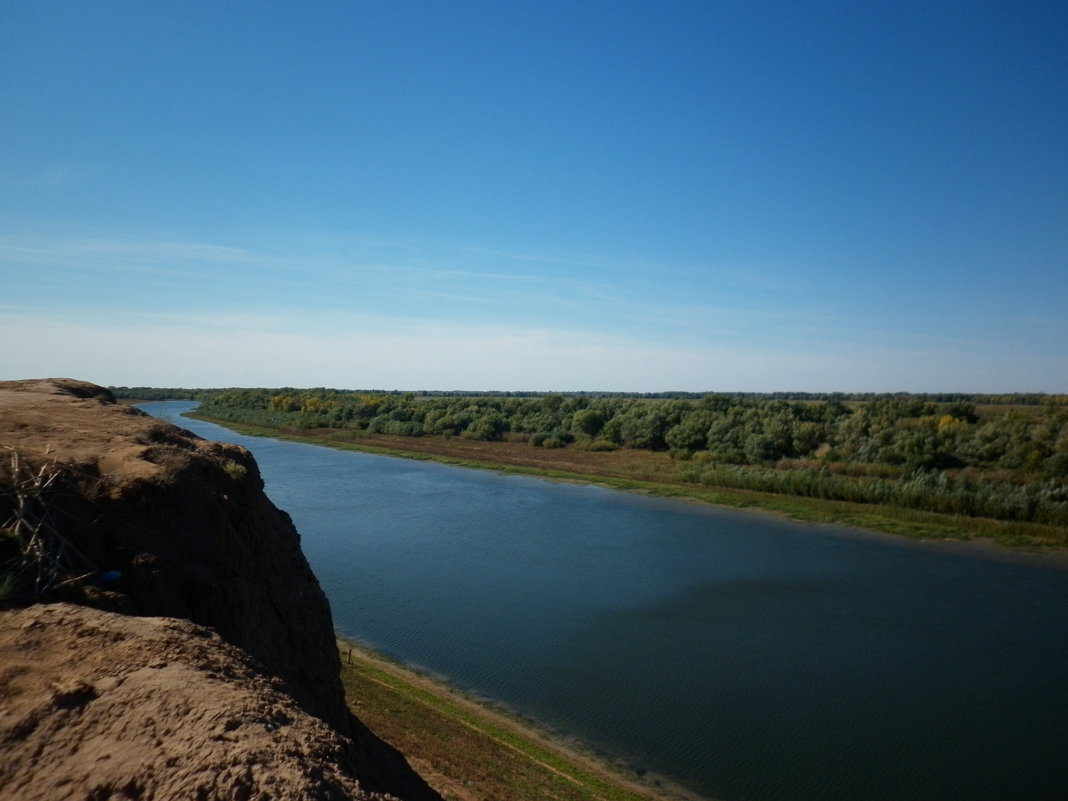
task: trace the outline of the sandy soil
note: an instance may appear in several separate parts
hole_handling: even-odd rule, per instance
[[[277,679],[266,678],[250,656],[222,641],[215,632],[178,619],[125,616],[69,604],[42,604],[0,613],[0,752],[0,798],[13,801],[57,801],[61,799],[282,799],[343,799],[386,798],[362,792],[357,781],[337,768],[346,745],[341,736],[322,721],[303,712]]]

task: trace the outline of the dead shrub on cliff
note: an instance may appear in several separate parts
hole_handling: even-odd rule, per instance
[[[34,468],[16,449],[8,447],[8,458],[0,470],[0,562],[0,603],[8,604],[36,600],[56,589],[83,581],[95,573],[89,562],[58,528],[56,494],[61,491],[64,472],[69,469],[51,459]]]

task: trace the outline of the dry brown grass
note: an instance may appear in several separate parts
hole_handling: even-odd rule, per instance
[[[566,448],[541,448],[519,441],[488,442],[456,437],[446,438],[438,436],[406,437],[339,430],[319,429],[292,433],[304,438],[324,440],[324,444],[350,442],[397,451],[476,462],[489,462],[500,465],[610,477],[671,481],[675,474],[675,464],[667,453],[626,449],[610,451],[591,451],[573,445]]]

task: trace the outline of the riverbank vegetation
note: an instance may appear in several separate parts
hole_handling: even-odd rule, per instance
[[[802,507],[823,510],[818,517],[842,520],[831,511],[849,507],[848,521],[860,515],[912,520],[913,533],[932,534],[937,519],[949,520],[947,531],[990,534],[1003,541],[1068,544],[1068,397],[1032,395],[967,396],[849,395],[787,397],[724,394],[672,397],[548,394],[537,396],[374,393],[327,390],[238,389],[202,392],[197,416],[230,424],[313,438],[324,443],[371,447],[581,475],[650,482],[680,488],[680,494],[748,493],[815,501]],[[914,520],[922,515],[938,516],[921,525]]]
[[[451,688],[347,641],[338,641],[342,659],[342,678],[348,703],[358,718],[384,739],[402,751],[416,770],[448,801],[472,801],[498,799],[593,801],[663,801],[697,797],[648,774],[639,775],[635,770],[613,765],[577,746],[555,740],[531,724],[459,693]]]

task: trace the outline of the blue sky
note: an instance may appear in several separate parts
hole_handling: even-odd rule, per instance
[[[1068,392],[1068,4],[1061,2],[446,2],[97,2],[9,2],[0,14],[0,379],[64,375],[109,384],[173,386],[323,386],[388,389]]]

